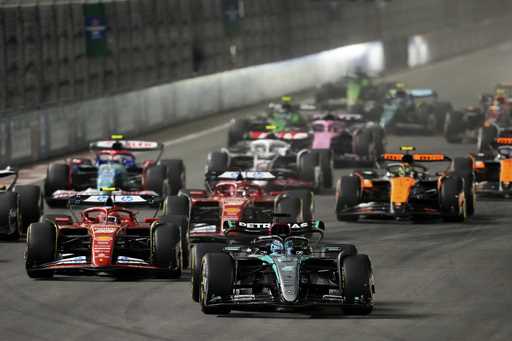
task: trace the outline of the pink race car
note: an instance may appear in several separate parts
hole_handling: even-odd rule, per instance
[[[375,123],[365,120],[360,114],[351,114],[344,112],[328,112],[315,115],[314,121],[312,123],[313,136],[312,149],[317,150],[329,150],[335,168],[347,167],[356,164],[373,165],[377,157],[385,152],[385,134],[383,129]]]

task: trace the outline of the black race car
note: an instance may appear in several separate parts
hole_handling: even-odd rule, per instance
[[[233,236],[233,241],[220,252],[208,253],[202,257],[201,270],[200,303],[204,314],[227,314],[232,310],[265,309],[274,308],[299,309],[326,306],[341,308],[347,314],[367,315],[372,311],[375,289],[371,262],[367,255],[359,254],[355,246],[350,244],[324,245],[312,242],[315,235],[323,236],[323,223],[319,222],[277,222],[273,224],[265,223],[226,222],[226,236]],[[258,231],[263,228],[269,229],[269,235],[262,236]],[[250,237],[245,242],[241,236],[245,234]]]
[[[43,211],[43,202],[39,186],[33,185],[17,185],[18,175],[18,171],[12,168],[8,167],[0,171],[0,179],[5,179],[8,181],[0,186],[0,237],[14,240],[18,239],[20,235],[26,232],[29,225],[34,222],[38,221]]]

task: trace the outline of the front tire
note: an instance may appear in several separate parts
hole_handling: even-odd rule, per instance
[[[359,177],[355,176],[342,176],[337,185],[336,196],[336,212],[338,221],[358,221],[358,215],[344,214],[343,212],[345,209],[353,207],[359,204],[361,195],[361,181]]]
[[[462,178],[455,176],[445,177],[442,183],[440,193],[440,207],[443,220],[447,222],[461,222],[465,220],[467,216],[466,205],[466,200],[460,200],[460,196],[464,193],[463,181]]]
[[[17,185],[13,190],[19,195],[19,205],[21,217],[21,221],[20,232],[25,234],[29,225],[33,223],[38,222],[43,210],[42,211],[43,206],[42,204],[40,187],[33,185]]]
[[[202,258],[201,267],[201,280],[200,301],[202,312],[206,314],[227,314],[231,311],[230,307],[220,306],[209,306],[208,301],[215,296],[226,297],[233,294],[234,270],[232,258],[228,255],[223,253],[208,253]]]
[[[182,266],[181,265],[181,255],[180,228],[177,224],[171,223],[157,224],[152,230],[152,257],[153,263],[162,269],[165,275],[174,278],[179,278],[181,275]]]
[[[368,315],[373,309],[373,297],[374,291],[373,276],[370,259],[367,255],[361,254],[353,255],[339,260],[339,269],[341,276],[341,290],[347,302],[354,305],[343,308],[345,313],[351,315]]]
[[[171,159],[167,160],[161,160],[160,164],[166,167],[166,171],[167,191],[166,195],[175,195],[182,189],[186,187],[186,173],[185,166],[182,160],[178,159]]]
[[[209,253],[216,253],[222,251],[226,244],[220,243],[199,243],[192,246],[190,254],[191,264],[191,270],[192,298],[195,302],[199,302],[201,279],[201,263],[203,256]]]
[[[25,258],[27,275],[31,278],[40,278],[40,279],[53,277],[54,271],[52,270],[38,270],[33,268],[54,261],[56,257],[57,233],[57,228],[51,223],[47,221],[46,222],[34,223],[30,225],[27,231],[26,251]]]

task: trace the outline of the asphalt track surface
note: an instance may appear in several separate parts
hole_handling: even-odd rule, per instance
[[[451,224],[437,223],[415,224],[403,222],[338,223],[334,216],[334,196],[330,194],[316,197],[317,215],[326,222],[329,240],[352,242],[371,256],[374,266],[377,293],[375,311],[367,317],[349,317],[328,310],[317,315],[276,312],[235,312],[227,316],[205,316],[191,299],[188,272],[179,280],[145,280],[130,282],[101,277],[62,277],[49,281],[30,280],[25,273],[23,263],[24,243],[0,243],[0,340],[266,340],[512,340],[512,268],[509,263],[512,258],[511,201],[479,201],[475,218],[465,223]],[[495,83],[512,79],[512,44],[505,45],[393,76],[412,86],[431,86],[458,105],[474,103],[481,92],[492,89]],[[219,128],[212,132],[199,134],[170,145],[164,157],[182,157],[187,165],[189,187],[201,187],[204,162],[208,151],[217,149],[225,145],[225,129]],[[442,151],[453,156],[464,155],[473,150],[473,145],[447,145],[442,137],[414,136],[390,136],[388,140],[388,151],[404,144],[414,144],[422,151]],[[237,111],[155,134],[159,139],[170,140],[222,124]],[[346,171],[336,171],[338,176]]]

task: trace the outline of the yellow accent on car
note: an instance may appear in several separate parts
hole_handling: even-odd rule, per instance
[[[414,151],[417,149],[413,146],[401,146],[400,149],[402,151]]]
[[[112,134],[111,137],[112,140],[120,140],[124,139],[124,135],[120,134]]]

